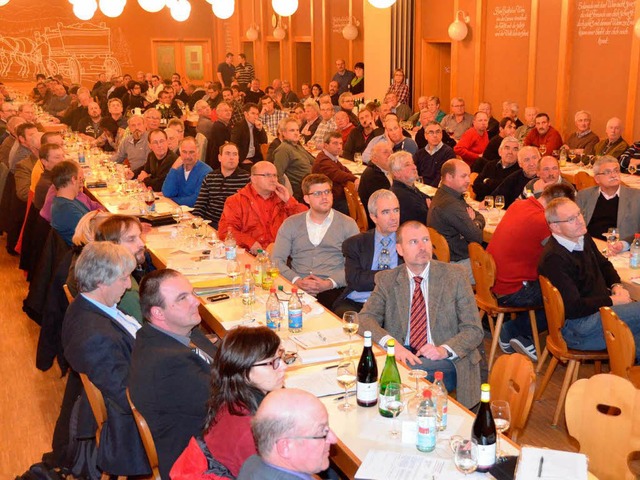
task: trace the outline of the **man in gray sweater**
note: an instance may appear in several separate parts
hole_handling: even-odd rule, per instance
[[[299,288],[316,297],[323,306],[330,309],[346,285],[342,245],[343,241],[359,233],[359,229],[353,219],[332,209],[332,182],[325,174],[311,174],[304,179],[301,186],[305,202],[309,204],[310,210],[290,217],[284,221],[277,234],[272,254],[273,260],[283,276]],[[286,264],[290,257],[291,267]]]
[[[290,117],[280,122],[279,127],[279,132],[282,136],[282,143],[278,146],[273,155],[273,162],[276,167],[280,184],[285,184],[284,177],[285,173],[291,184],[294,198],[301,203],[304,195],[301,186],[304,177],[311,173],[312,166],[314,162],[314,157],[303,148],[299,143],[300,136],[299,127],[297,121]]]

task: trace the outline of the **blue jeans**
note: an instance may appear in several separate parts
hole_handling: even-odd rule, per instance
[[[567,319],[562,330],[563,337],[570,348],[585,350],[605,350],[606,346],[600,314],[601,313],[597,312],[588,316],[576,319]],[[628,304],[619,305],[615,305],[611,307],[621,320],[629,326],[635,340],[636,348],[636,363],[640,356],[640,303],[633,302]]]
[[[457,385],[457,377],[455,367],[452,361],[447,359],[439,360],[430,360],[424,357],[419,357],[422,362],[420,365],[413,366],[408,364],[409,368],[418,368],[427,371],[428,374],[426,378],[430,382],[434,382],[434,371],[443,371],[443,380],[448,392],[455,390]]]
[[[529,281],[518,291],[498,298],[498,304],[507,307],[516,307],[539,306],[543,306],[543,301],[539,281]],[[519,336],[531,338],[532,334],[531,326],[528,312],[523,312],[516,315],[516,319],[509,321],[506,317],[502,328],[505,333],[504,335],[510,339]],[[547,330],[547,322],[544,309],[535,310],[537,328],[539,332]]]

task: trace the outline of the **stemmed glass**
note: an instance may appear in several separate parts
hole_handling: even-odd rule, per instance
[[[151,214],[153,210],[152,208],[155,202],[155,195],[153,191],[154,190],[146,190],[143,194],[143,198],[145,205],[146,203],[146,208],[147,214]]]
[[[489,211],[494,207],[494,197],[490,195],[488,195],[484,197],[484,204],[485,208]]]
[[[393,417],[392,428],[391,426],[390,434],[392,438],[396,438],[399,436],[400,432],[397,426],[396,418],[403,409],[404,408],[403,399],[402,386],[400,383],[390,382],[385,388],[384,396],[386,400],[385,409],[391,412]]]
[[[501,449],[501,444],[500,435],[509,429],[511,416],[510,411],[510,406],[508,401],[500,400],[493,400],[490,406],[494,420],[497,433],[497,461],[502,461],[504,455]]]
[[[627,172],[632,175],[636,174],[637,168],[635,165],[630,164],[629,165],[627,168]]]
[[[615,227],[609,228],[606,234],[607,246],[607,256],[609,257],[614,256],[614,248],[615,244],[619,241],[619,230],[616,226]]]
[[[360,167],[363,165],[363,158],[361,153],[355,153],[354,156],[354,160],[357,166]]]
[[[239,296],[239,292],[236,286],[236,279],[240,274],[240,266],[238,261],[234,260],[227,260],[227,275],[232,279],[232,283],[233,287],[231,296],[235,298]]]
[[[348,349],[346,353],[349,359],[354,355],[354,353],[351,342],[352,340],[352,335],[358,331],[359,324],[358,323],[358,313],[354,311],[348,311],[343,314],[343,331],[348,334],[349,338],[349,345]]]
[[[419,369],[413,369],[409,371],[408,376],[415,379],[415,391],[414,395],[408,403],[407,407],[410,415],[414,416],[417,412],[421,402],[423,400],[419,383],[421,379],[427,377],[428,373],[427,371]]]
[[[546,152],[546,145],[543,144],[539,146],[539,151],[541,156],[544,156]]]
[[[353,362],[348,361],[340,363],[337,368],[337,381],[340,386],[344,388],[345,393],[344,396],[344,402],[338,406],[338,409],[342,411],[347,411],[353,408],[353,406],[348,399],[348,390],[354,386],[356,382],[356,371]]]
[[[473,439],[462,439],[455,445],[454,452],[454,462],[458,470],[466,476],[470,473],[472,473],[477,469],[478,461],[478,449],[477,442]]]
[[[496,195],[494,201],[494,205],[496,209],[501,210],[505,207],[505,200],[504,196],[500,195]]]
[[[183,210],[180,206],[176,206],[172,211],[172,217],[176,222],[179,226],[180,225],[182,218],[183,214]]]

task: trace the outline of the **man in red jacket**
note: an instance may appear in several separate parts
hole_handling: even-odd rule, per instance
[[[254,256],[259,249],[266,249],[268,245],[274,242],[279,228],[286,218],[294,214],[306,211],[307,207],[294,199],[287,188],[277,182],[277,172],[274,165],[266,161],[260,161],[251,168],[251,182],[226,200],[219,224],[219,234],[221,239],[225,239],[230,229],[238,245],[249,250]]]
[[[471,167],[478,157],[480,157],[486,148],[489,142],[489,137],[487,131],[489,119],[488,115],[483,112],[479,111],[474,114],[473,126],[464,132],[454,147],[455,153],[459,156]]]

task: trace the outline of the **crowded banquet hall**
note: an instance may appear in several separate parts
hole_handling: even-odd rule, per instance
[[[202,479],[518,479],[616,480],[640,478],[640,123],[640,5],[639,0],[143,0],[0,0],[0,269],[2,273],[0,371],[5,386],[0,397],[0,478],[21,480]]]

